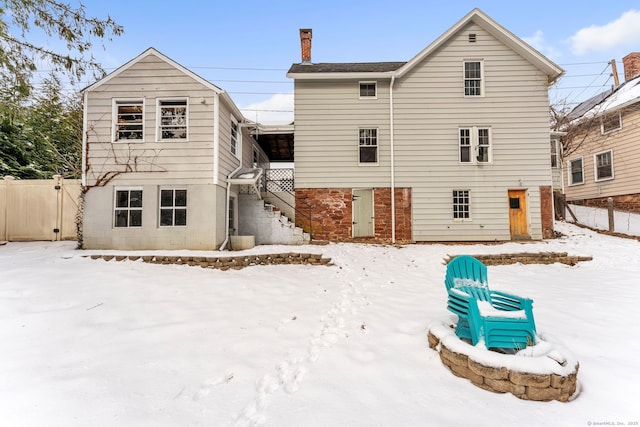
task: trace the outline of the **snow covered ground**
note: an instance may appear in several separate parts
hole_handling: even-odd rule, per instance
[[[576,216],[579,223],[587,225],[597,229],[609,230],[608,215],[608,211],[604,209],[589,207],[574,205],[570,205],[571,210]],[[640,215],[627,212],[617,211],[614,214],[614,223],[615,231],[629,235],[640,236]],[[571,221],[572,218],[568,213],[564,216]]]
[[[334,266],[265,266],[223,271],[195,267],[95,260],[83,256],[95,252],[74,250],[75,242],[9,243],[0,247],[0,420],[2,426],[347,426],[538,426],[639,425],[638,404],[640,337],[640,242],[599,234],[560,222],[555,227],[567,236],[549,241],[490,245],[412,245],[399,248],[379,245],[337,244],[296,247],[294,251],[320,253],[333,259]],[[546,340],[562,343],[580,363],[580,395],[570,403],[523,401],[509,394],[489,393],[450,373],[427,343],[426,332],[429,323],[447,316],[443,258],[447,255],[525,252],[562,251],[594,258],[576,265],[515,265],[488,267],[491,287],[533,298],[538,333]],[[260,246],[244,253],[288,252],[292,247]]]

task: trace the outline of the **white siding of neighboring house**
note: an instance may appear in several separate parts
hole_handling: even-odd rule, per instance
[[[578,200],[640,193],[640,152],[638,148],[640,132],[640,111],[632,108],[624,112],[622,116],[622,129],[601,136],[599,127],[585,142],[577,151],[568,155],[564,160],[564,172],[563,177],[565,184],[565,192],[567,200]],[[613,157],[614,179],[596,182],[594,167],[594,154],[609,150],[613,149]],[[569,169],[568,162],[579,157],[583,157],[584,184],[569,185],[568,177]]]

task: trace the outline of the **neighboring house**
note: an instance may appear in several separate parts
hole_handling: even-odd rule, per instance
[[[408,62],[346,63],[311,63],[311,29],[301,29],[302,63],[292,65],[287,75],[295,80],[295,188],[297,209],[311,212],[314,237],[331,240],[374,239],[396,241],[485,241],[519,239],[540,239],[553,236],[552,180],[550,163],[548,87],[562,75],[562,69],[478,9],[474,9]],[[296,222],[308,228],[308,219],[298,214]]]
[[[227,235],[238,234],[237,225],[242,213],[238,211],[238,197],[242,184],[252,184],[268,162],[266,155],[249,133],[256,125],[246,120],[226,92],[173,61],[155,49],[151,48],[84,90],[83,186],[87,189],[84,202],[83,247],[109,249],[216,249],[227,242]],[[236,180],[227,179],[236,172]]]
[[[640,100],[640,52],[633,52],[623,58],[625,82],[617,87],[597,95],[577,106],[568,116],[572,121],[564,138],[565,160],[564,188],[567,201],[591,206],[606,207],[608,197],[612,198],[616,209],[640,213]]]

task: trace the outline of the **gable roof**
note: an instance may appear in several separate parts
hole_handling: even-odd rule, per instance
[[[405,63],[396,62],[374,63],[362,63],[361,67],[354,63],[293,64],[286,76],[300,79],[319,78],[327,78],[389,77],[393,76],[400,77],[406,73],[439,48],[464,27],[472,22],[478,25],[523,57],[547,75],[549,84],[553,83],[564,73],[563,69],[485,14],[480,9],[475,8],[409,61]],[[319,72],[324,74],[318,76]]]
[[[193,79],[220,96],[224,98],[226,102],[230,105],[237,117],[245,119],[244,116],[229,96],[227,92],[178,63],[160,52],[154,48],[150,47],[140,54],[127,62],[101,79],[89,86],[81,90],[81,93],[89,92],[98,88],[108,82],[147,57],[152,55],[160,59]]]

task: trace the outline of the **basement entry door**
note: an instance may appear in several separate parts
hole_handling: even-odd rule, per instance
[[[511,238],[517,240],[530,239],[530,235],[528,234],[526,207],[526,190],[508,190],[509,212],[510,230]]]
[[[354,237],[370,237],[374,235],[373,212],[373,189],[354,189],[352,193],[353,231]]]

